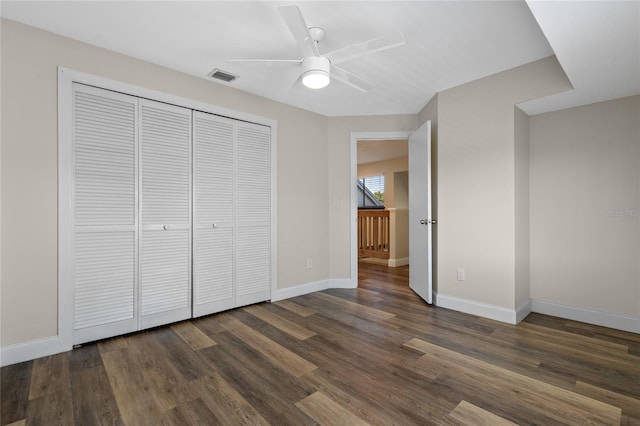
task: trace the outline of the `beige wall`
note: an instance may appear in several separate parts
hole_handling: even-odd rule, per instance
[[[537,115],[530,118],[531,202],[531,297],[538,300],[639,319],[640,315],[640,212],[640,95],[561,111]]]
[[[208,81],[3,19],[1,31],[2,140],[1,151],[2,255],[1,320],[2,346],[57,335],[57,65],[155,90],[277,120],[278,126],[278,287],[283,288],[329,278],[329,251],[328,180],[327,118],[242,92]],[[306,269],[306,258],[313,258],[313,269]]]
[[[219,106],[278,120],[278,288],[334,278],[350,278],[351,132],[412,131],[429,118],[432,122],[436,198],[438,293],[513,309],[526,295],[526,260],[526,197],[518,193],[526,189],[526,120],[513,104],[571,88],[555,58],[548,58],[439,93],[416,115],[327,118],[227,87],[2,19],[1,35],[1,113],[0,180],[1,198],[0,330],[2,346],[56,335],[57,314],[57,65]],[[604,213],[638,209],[639,190],[638,97],[529,118],[530,176],[531,294],[534,298],[636,317],[640,300],[638,263],[640,234],[637,217],[613,217]],[[461,284],[454,279],[456,267],[466,268],[467,280]],[[313,269],[306,269],[306,258],[313,258]]]
[[[386,208],[393,208],[397,207],[395,203],[395,172],[408,170],[408,160],[407,156],[402,158],[399,158],[363,164],[358,165],[357,177],[360,178],[375,176],[380,175],[384,175],[385,179],[385,186],[384,203]],[[406,143],[408,141],[398,141],[397,144]]]
[[[408,193],[409,189],[408,178],[408,171],[394,172],[394,207],[402,209],[408,209]]]
[[[515,306],[515,173],[514,104],[569,89],[570,84],[554,56],[454,88],[439,93],[437,110],[438,126],[438,252],[437,257],[438,279],[438,294],[461,300],[513,310]],[[466,280],[461,282],[456,279],[456,268],[466,269]]]
[[[329,188],[330,210],[329,215],[330,245],[330,277],[336,279],[349,279],[351,262],[350,232],[351,218],[350,214],[351,190],[354,184],[351,180],[350,136],[352,132],[379,132],[412,131],[417,128],[417,115],[397,115],[393,116],[371,116],[333,117],[329,118],[328,133],[328,153]]]

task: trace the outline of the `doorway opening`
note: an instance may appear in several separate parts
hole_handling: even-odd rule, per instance
[[[370,265],[378,264],[385,266],[396,267],[409,266],[408,227],[408,140],[412,132],[365,132],[367,133],[351,133],[351,236],[350,240],[351,250],[351,280],[357,285],[359,263]],[[381,188],[368,189],[379,203],[373,208],[359,208],[359,197],[361,195],[366,197],[366,187],[358,191],[358,179],[374,178],[381,175],[384,182],[383,194],[379,194]]]

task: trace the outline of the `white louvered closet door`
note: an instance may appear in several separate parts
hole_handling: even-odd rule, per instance
[[[72,196],[73,224],[71,280],[73,284],[73,343],[78,344],[137,330],[136,293],[137,281],[136,258],[137,232],[137,158],[136,154],[137,138],[137,98],[78,84],[73,85],[73,125]]]
[[[140,180],[141,226],[139,262],[140,268],[140,328],[147,328],[191,317],[191,230],[190,226],[191,212],[191,110],[142,99],[140,109]]]
[[[271,148],[269,127],[238,121],[236,132],[237,156],[236,249],[236,306],[241,306],[270,299],[271,276]]]
[[[214,115],[195,111],[194,116],[193,149],[194,183],[193,284],[193,316],[197,317],[235,307],[233,248],[234,244],[234,145],[235,121]]]

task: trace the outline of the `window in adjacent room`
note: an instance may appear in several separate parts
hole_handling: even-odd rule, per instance
[[[358,208],[384,208],[384,175],[368,177],[357,179],[357,192]]]

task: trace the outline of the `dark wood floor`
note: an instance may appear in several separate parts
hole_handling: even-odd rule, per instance
[[[1,368],[1,424],[68,425],[122,424],[225,425],[258,424],[287,425],[408,425],[593,424],[640,424],[640,336],[533,313],[517,327],[426,305],[408,289],[408,269],[363,265],[360,269],[360,288],[328,290],[270,304],[261,304],[87,345],[70,352]]]

